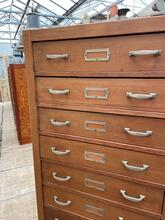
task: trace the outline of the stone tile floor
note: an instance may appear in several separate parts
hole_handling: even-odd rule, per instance
[[[0,220],[37,220],[36,201],[35,195],[34,176],[33,168],[32,149],[32,144],[20,145],[17,140],[17,136],[14,122],[12,108],[11,103],[4,103],[3,121],[2,128],[2,141],[1,146],[0,169]]]

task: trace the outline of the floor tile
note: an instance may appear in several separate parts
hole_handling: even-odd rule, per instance
[[[0,163],[0,220],[37,220],[36,196],[35,195],[34,172],[33,163],[32,148],[32,144],[20,145],[19,144],[17,139],[17,135],[13,115],[11,103],[4,103],[4,107],[2,129],[2,141]]]

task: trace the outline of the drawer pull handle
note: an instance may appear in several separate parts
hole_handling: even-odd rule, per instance
[[[85,129],[90,131],[105,132],[106,132],[106,122],[92,121],[85,121]]]
[[[85,207],[85,211],[90,213],[93,214],[94,214],[98,216],[104,216],[104,209],[98,208],[91,205],[86,204]]]
[[[55,119],[50,119],[50,123],[55,126],[68,126],[72,123],[68,120],[67,120],[63,122],[56,121]]]
[[[105,184],[102,182],[101,182],[94,180],[86,178],[85,177],[84,182],[85,187],[91,188],[101,191],[105,191]]]
[[[129,51],[129,55],[130,57],[133,56],[139,56],[152,55],[156,56],[157,55],[161,55],[162,51],[163,50],[139,50],[135,51]]]
[[[139,198],[132,197],[126,194],[126,191],[122,190],[120,190],[120,192],[125,199],[132,202],[140,202],[144,200],[145,198],[145,196],[144,195],[140,195]]]
[[[69,55],[67,54],[48,54],[46,55],[47,59],[68,59]]]
[[[129,134],[133,136],[144,137],[146,137],[152,135],[153,132],[152,131],[148,131],[148,130],[144,132],[134,131],[129,128],[124,128],[124,131]]]
[[[144,165],[142,167],[134,166],[128,164],[128,161],[123,160],[122,163],[127,169],[134,171],[144,171],[148,169],[149,167],[149,165],[142,164]]]
[[[124,220],[124,218],[122,217],[118,217],[118,220]]]
[[[57,95],[64,95],[62,94],[68,95],[70,91],[68,90],[58,90],[52,89],[48,89],[48,91],[50,94]]]
[[[51,149],[52,153],[58,156],[62,156],[67,155],[70,153],[70,150],[60,151],[56,150],[56,148],[55,147],[51,147]]]
[[[157,95],[157,93],[142,94],[137,94],[130,92],[126,92],[126,96],[130,98],[141,99],[151,99],[156,97]]]
[[[62,177],[58,177],[57,174],[58,173],[53,172],[52,174],[54,179],[57,181],[61,182],[65,182],[70,180],[71,178],[71,176]]]
[[[71,201],[69,200],[65,201],[67,202],[62,202],[57,199],[60,199],[56,196],[54,196],[54,201],[57,205],[62,206],[67,206],[71,204]]]
[[[109,91],[108,88],[85,88],[84,90],[84,94],[85,98],[92,99],[108,99],[109,95]],[[105,94],[101,95],[89,95],[90,92],[102,92]]]
[[[85,60],[85,61],[90,62],[105,61],[109,61],[110,57],[110,52],[109,48],[105,48],[101,49],[86,49],[85,52],[84,56]],[[99,53],[106,53],[106,55],[101,57],[93,57],[93,59],[90,55],[89,57],[89,54],[97,54]]]

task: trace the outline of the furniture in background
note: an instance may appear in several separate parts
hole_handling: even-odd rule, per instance
[[[11,94],[11,98],[13,107],[14,115],[16,126],[19,143],[22,144],[31,143],[31,131],[29,115],[29,106],[27,90],[27,85],[25,73],[25,65],[23,64],[10,64],[9,67],[9,81]]]
[[[138,18],[95,24],[74,26],[50,29],[28,30],[24,32],[24,42],[26,62],[26,69],[30,99],[30,106],[32,129],[36,185],[39,220],[78,220],[82,219],[101,220],[152,220],[160,219],[165,220],[165,143],[165,46],[164,42],[165,36],[164,16],[161,17]]]
[[[9,59],[8,61],[9,57],[7,56],[0,56],[0,101],[5,102],[11,101],[10,100],[9,84],[8,77],[8,63]]]

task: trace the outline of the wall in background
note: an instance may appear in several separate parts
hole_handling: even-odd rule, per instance
[[[0,41],[0,56],[7,55],[12,55],[13,53],[13,49],[11,47],[10,43],[1,43]]]

